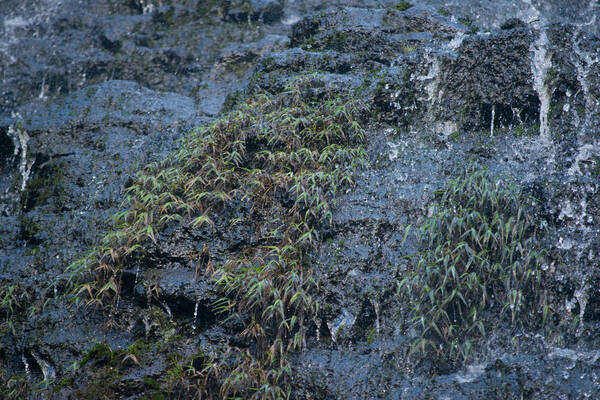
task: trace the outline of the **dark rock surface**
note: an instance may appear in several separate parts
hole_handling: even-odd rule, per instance
[[[369,164],[356,172],[356,186],[339,197],[326,239],[311,255],[321,308],[305,350],[293,356],[293,398],[349,399],[494,398],[570,399],[600,397],[600,36],[600,5],[596,2],[546,1],[423,1],[401,6],[394,1],[204,1],[184,0],[6,1],[0,3],[0,285],[0,398],[143,398],[163,392],[168,398],[192,394],[177,366],[203,358],[223,343],[234,343],[241,327],[220,317],[213,306],[218,294],[214,282],[184,257],[207,246],[217,250],[216,264],[257,240],[251,229],[239,225],[219,237],[208,230],[169,225],[148,252],[151,264],[133,264],[123,272],[123,297],[113,310],[85,307],[63,297],[73,264],[111,228],[110,217],[123,209],[125,190],[140,167],[167,157],[187,131],[210,121],[246,96],[259,90],[281,91],[292,78],[306,76],[305,96],[319,97],[332,92],[361,97],[370,105],[367,126]],[[419,237],[404,230],[425,220],[435,191],[472,161],[486,166],[497,179],[508,179],[539,201],[530,208],[545,229],[541,241],[550,255],[543,266],[544,292],[552,306],[552,324],[543,330],[518,329],[498,321],[467,366],[435,369],[431,360],[408,357],[409,343],[417,334],[409,323],[410,309],[396,293],[400,278],[414,267],[410,258],[419,252]],[[223,210],[226,215],[250,213],[242,206]],[[41,394],[33,389],[43,379]],[[110,351],[95,347],[103,342]]]

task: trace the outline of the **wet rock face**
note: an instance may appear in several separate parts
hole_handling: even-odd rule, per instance
[[[280,1],[276,0],[244,0],[242,1],[229,1],[224,3],[231,3],[226,6],[227,18],[237,22],[256,21],[260,21],[269,24],[279,21],[283,14],[283,7]]]
[[[440,75],[438,93],[442,92],[441,110],[437,111],[437,118],[440,119],[458,109],[462,119],[456,122],[465,129],[487,129],[493,123],[495,129],[522,124],[531,125],[539,119],[539,101],[535,92],[532,88],[533,79],[530,66],[530,50],[533,34],[529,30],[518,29],[488,37],[464,40],[457,50],[458,54],[455,60],[441,60]],[[493,111],[496,120],[491,121]]]
[[[219,90],[212,90],[216,82],[205,78],[210,67],[220,55],[220,50],[228,44],[253,42],[262,38],[269,29],[260,24],[249,25],[247,21],[243,24],[221,23],[214,1],[205,5],[192,1],[163,6],[164,1],[140,1],[114,1],[90,2],[84,5],[72,2],[21,3],[13,7],[5,6],[1,59],[3,67],[3,91],[0,114],[5,114],[33,98],[54,98],[109,79],[133,80],[153,90],[174,91],[196,99],[200,104],[206,104],[205,113],[212,115],[216,114],[228,93],[240,88],[239,82],[218,82]],[[274,16],[277,2],[266,1],[254,4],[256,17]],[[203,90],[211,86],[212,93],[209,97]]]
[[[393,120],[406,123],[426,119],[451,123],[458,130],[500,129],[524,124],[529,126],[539,120],[539,100],[533,88],[533,78],[531,70],[531,46],[534,39],[531,30],[520,28],[492,35],[465,36],[462,32],[445,43],[441,49],[423,48],[413,48],[413,56],[397,60],[395,68],[390,70],[391,74],[381,80],[377,101],[384,112]],[[419,86],[410,83],[419,82]]]
[[[78,2],[0,1],[0,301],[0,397],[13,393],[24,399],[41,379],[54,380],[47,393],[60,397],[192,396],[205,382],[183,365],[202,370],[224,344],[252,348],[239,319],[226,319],[214,305],[222,295],[207,268],[224,263],[243,249],[260,245],[251,224],[228,225],[230,220],[252,215],[252,205],[239,201],[222,208],[214,230],[167,224],[143,257],[125,266],[119,281],[123,297],[112,309],[80,308],[68,295],[69,265],[111,229],[110,216],[122,210],[127,187],[139,168],[169,156],[182,136],[196,126],[206,124],[245,97],[266,90],[280,93],[291,80],[304,75],[303,98],[320,100],[334,94],[362,99],[369,105],[363,123],[368,133],[368,164],[356,170],[353,188],[340,194],[330,221],[318,227],[321,242],[303,261],[312,264],[320,310],[311,323],[304,351],[293,354],[291,390],[296,398],[456,398],[600,398],[599,364],[600,283],[600,45],[597,1],[577,6],[565,0],[503,2],[426,0],[412,4],[394,1],[333,2],[262,0],[202,1],[117,0]],[[492,176],[514,182],[541,229],[535,240],[548,252],[540,268],[550,323],[543,328],[517,328],[501,318],[478,341],[468,366],[441,364],[436,357],[407,354],[420,332],[397,288],[403,277],[412,272],[424,245],[416,228],[429,216],[436,191],[472,162],[486,166]]]

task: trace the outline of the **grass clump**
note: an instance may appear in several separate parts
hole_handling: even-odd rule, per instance
[[[447,362],[465,361],[473,345],[486,334],[495,321],[526,322],[525,314],[530,313],[536,318],[541,301],[539,287],[541,276],[539,267],[544,253],[535,244],[536,224],[523,205],[516,189],[501,181],[493,181],[487,171],[471,166],[468,171],[442,189],[435,192],[436,199],[433,205],[433,215],[425,221],[420,230],[426,246],[421,253],[414,272],[404,277],[400,285],[401,293],[408,298],[413,317],[414,326],[421,332],[420,337],[414,342],[412,351],[431,352]]]
[[[274,95],[267,93],[256,95],[233,111],[208,126],[197,129],[184,138],[179,150],[163,162],[149,166],[139,173],[127,193],[127,210],[115,216],[116,230],[105,237],[102,245],[72,269],[90,272],[92,280],[79,285],[75,293],[87,295],[89,304],[108,305],[120,295],[120,276],[126,265],[136,263],[143,265],[147,245],[159,241],[161,229],[170,224],[182,225],[193,231],[204,231],[215,234],[237,224],[243,224],[253,230],[258,240],[221,265],[212,265],[211,248],[205,247],[201,254],[190,255],[190,263],[197,263],[197,273],[213,273],[222,295],[217,307],[223,314],[242,323],[245,328],[240,334],[241,342],[251,343],[246,347],[229,347],[209,366],[194,372],[194,378],[205,383],[199,394],[203,397],[289,398],[287,353],[302,348],[306,331],[319,307],[312,297],[315,287],[307,254],[319,244],[321,230],[330,223],[332,202],[341,189],[352,183],[352,170],[366,159],[364,133],[358,121],[364,109],[358,101],[331,97],[317,100],[307,99],[302,93],[303,79],[294,81],[281,93]],[[232,220],[224,216],[242,214]]]
[[[0,287],[0,334],[5,331],[9,331],[15,334],[15,324],[20,318],[31,301],[32,296],[18,281],[15,285],[3,284]]]
[[[10,376],[5,368],[0,368],[0,398],[8,400],[19,400],[27,398],[32,389],[32,385],[25,374],[14,375]]]

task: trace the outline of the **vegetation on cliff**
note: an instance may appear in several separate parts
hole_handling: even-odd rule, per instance
[[[507,320],[512,323],[540,322],[537,313],[542,308],[544,324],[549,310],[540,289],[542,264],[544,253],[536,243],[538,228],[517,190],[502,179],[494,180],[486,170],[471,166],[459,177],[450,181],[447,186],[435,192],[436,197],[428,217],[419,230],[425,248],[419,255],[415,271],[405,276],[400,285],[401,293],[408,298],[413,315],[413,322],[421,335],[413,344],[413,351],[430,352],[445,361],[465,361],[474,343],[488,334],[494,323]],[[530,314],[533,319],[523,317]]]
[[[319,308],[312,294],[316,289],[307,255],[317,244],[326,225],[330,224],[332,202],[341,189],[352,183],[352,170],[365,160],[364,133],[359,122],[363,107],[358,101],[339,98],[308,99],[302,92],[302,79],[294,80],[281,94],[260,93],[209,126],[196,129],[184,138],[178,151],[166,160],[143,169],[127,191],[127,210],[115,216],[116,230],[106,236],[101,246],[73,267],[74,271],[89,271],[88,280],[76,286],[75,293],[87,295],[87,303],[110,307],[120,295],[122,273],[128,264],[145,265],[145,245],[159,241],[161,229],[171,224],[180,224],[191,229],[229,229],[237,224],[251,227],[257,243],[240,249],[239,254],[220,265],[213,265],[211,247],[189,256],[198,274],[212,273],[223,295],[215,306],[227,319],[235,319],[244,325],[239,337],[247,346],[230,346],[195,371],[187,371],[202,383],[198,389],[200,395],[212,397],[289,398],[287,353],[301,349],[305,341],[304,336]],[[249,209],[245,216],[241,209]]]

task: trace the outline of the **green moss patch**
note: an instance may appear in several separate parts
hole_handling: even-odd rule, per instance
[[[410,3],[405,1],[401,1],[394,6],[394,8],[400,11],[405,11],[414,6]]]

